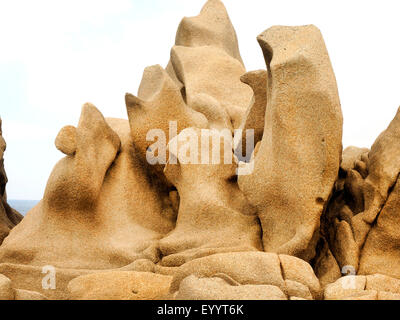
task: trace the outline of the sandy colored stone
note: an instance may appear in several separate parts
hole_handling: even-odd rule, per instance
[[[75,127],[73,126],[64,126],[60,131],[56,138],[55,143],[56,148],[60,151],[66,155],[72,156],[75,154],[77,147],[77,131]]]
[[[391,292],[381,291],[379,292],[378,293],[377,300],[400,300],[400,294],[396,294]]]
[[[372,225],[375,221],[378,215],[389,196],[391,190],[397,181],[400,170],[400,150],[399,146],[400,140],[400,107],[395,117],[385,131],[381,133],[372,146],[368,156],[369,161],[368,168],[368,175],[365,180],[364,194],[365,210],[353,218],[353,225],[357,244],[362,248],[365,242]]]
[[[0,263],[0,273],[12,280],[12,285],[15,290],[23,290],[37,292],[51,300],[64,300],[68,299],[67,284],[73,279],[79,276],[94,272],[96,272],[95,270],[75,269],[67,269],[55,268],[55,285],[56,285],[55,289],[44,287],[43,282],[44,277],[50,273],[42,273],[43,267],[32,266],[20,264]],[[47,280],[45,283],[48,284]]]
[[[356,161],[361,161],[363,157],[367,156],[368,158],[369,149],[367,148],[361,148],[353,146],[350,146],[343,150],[342,156],[342,160],[340,166],[342,170],[346,171],[346,172],[351,170],[355,168]]]
[[[341,277],[341,271],[339,267],[338,263],[336,259],[333,255],[326,240],[322,238],[320,241],[320,245],[317,249],[317,256],[314,262],[314,271],[316,275],[320,282],[321,287],[323,288],[327,285],[334,282]]]
[[[341,270],[345,274],[351,271],[354,275],[357,271],[359,263],[359,245],[356,243],[353,224],[354,220],[354,216],[364,211],[365,205],[364,197],[365,183],[365,178],[368,174],[368,167],[369,163],[368,154],[368,148],[347,147],[343,152],[338,178],[335,184],[334,189],[326,210],[321,219],[321,239],[324,243],[324,249],[319,251],[316,259],[319,263],[315,270],[319,277],[330,270],[330,275],[325,280],[319,279],[325,284],[333,282],[340,277]],[[324,271],[321,268],[329,268]]]
[[[272,27],[259,36],[258,40],[263,50],[270,76],[268,84],[267,104],[265,118],[264,136],[254,161],[254,172],[250,175],[239,176],[239,185],[251,203],[257,207],[262,225],[264,250],[296,256],[308,260],[314,257],[321,215],[332,189],[338,173],[342,148],[342,116],[335,78],[326,48],[320,32],[316,27],[311,25],[300,27]]]
[[[26,264],[39,267],[50,265],[63,269],[86,269],[90,270],[119,268],[127,265],[138,259],[146,258],[155,262],[159,259],[156,247],[157,241],[174,227],[174,214],[171,204],[164,200],[170,194],[159,189],[157,185],[151,182],[146,166],[139,158],[131,139],[128,120],[112,119],[105,120],[99,111],[93,105],[87,104],[83,107],[81,117],[76,131],[77,151],[73,156],[68,155],[55,166],[47,184],[43,200],[27,214],[23,221],[6,240],[0,248],[0,263]],[[32,290],[28,287],[22,289]]]
[[[226,128],[233,131],[233,128],[230,116],[226,109],[222,107],[220,102],[212,96],[204,93],[199,93],[194,95],[190,107],[194,110],[203,114],[207,118],[208,122],[208,128],[213,129],[222,130]]]
[[[182,131],[180,135],[169,143],[176,145],[178,152],[176,156],[177,164],[168,163],[165,169],[165,174],[167,178],[178,190],[180,197],[180,201],[176,228],[159,242],[160,249],[163,256],[161,263],[166,266],[178,266],[190,260],[215,253],[259,250],[262,251],[261,238],[261,231],[255,210],[247,201],[235,182],[236,166],[233,157],[232,148],[228,149],[228,159],[224,158],[224,144],[217,133],[212,133],[208,136],[199,129],[190,128]],[[189,163],[182,152],[188,143],[193,146],[195,151],[199,150],[197,157],[192,158],[197,164]],[[216,154],[219,164],[214,164],[212,148],[214,137],[220,145],[220,153]],[[201,164],[202,153],[206,155],[207,143],[208,145],[208,157],[204,157],[206,164]],[[223,163],[229,159],[231,163]]]
[[[278,288],[286,297],[295,296],[303,297],[307,299],[321,298],[321,294],[318,280],[315,276],[311,266],[306,267],[307,263],[295,257],[287,257],[283,256],[283,264],[282,257],[272,253],[258,252],[237,252],[235,253],[225,253],[217,254],[193,260],[186,263],[173,271],[173,279],[171,287],[171,292],[178,291],[183,280],[187,277],[192,275],[198,278],[221,278],[217,282],[225,281],[229,286],[239,286],[250,285],[255,287],[268,285]],[[184,292],[191,292],[196,286],[192,280],[188,290]],[[204,291],[207,297],[209,289],[205,286]],[[196,291],[196,295],[202,296],[200,291]],[[241,289],[231,289],[236,292],[240,292]],[[246,292],[249,287],[245,287],[243,292]],[[276,289],[272,294],[276,297]],[[270,296],[267,289],[265,294]],[[261,289],[256,289],[256,292]]]
[[[332,249],[339,264],[341,270],[347,266],[349,266],[354,269],[354,272],[356,272],[359,261],[359,250],[357,245],[355,241],[351,226],[347,221],[342,220],[334,223],[334,231],[336,236],[332,245]]]
[[[324,300],[340,300],[347,297],[353,297],[359,295],[365,294],[366,284],[366,276],[358,276],[350,275],[348,276],[342,277],[335,282],[331,284],[327,285],[324,291]]]
[[[349,147],[344,152],[339,179],[336,183],[332,198],[327,207],[326,215],[322,219],[322,233],[328,241],[331,250],[341,269],[349,265],[359,274],[372,274],[379,273],[394,277],[400,277],[398,263],[399,259],[398,252],[399,239],[397,230],[400,222],[397,217],[399,192],[399,187],[397,181],[400,168],[397,164],[399,155],[397,144],[400,138],[399,111],[388,128],[378,137],[368,153],[368,149]]]
[[[240,55],[237,37],[225,8],[220,0],[211,0],[206,3],[198,16],[192,17],[185,17],[181,22],[177,30],[175,45],[171,52],[171,59],[166,68],[168,74],[178,87],[183,98],[187,103],[189,107],[205,115],[208,121],[208,128],[226,128],[230,129],[237,128],[240,124],[247,107],[251,100],[251,89],[247,86],[240,82],[240,76],[246,72]]]
[[[308,287],[311,293],[314,298],[319,299],[322,293],[321,290],[320,283],[317,277],[316,277],[312,268],[308,263],[301,259],[296,258],[292,256],[284,255],[279,255],[280,265],[281,263],[281,268],[284,279],[294,281],[304,285],[304,286]]]
[[[241,76],[241,81],[249,85],[253,91],[253,97],[239,128],[243,130],[241,142],[241,145],[235,146],[235,148],[241,148],[241,155],[245,154],[247,137],[246,136],[246,130],[253,130],[254,140],[254,146],[261,140],[263,135],[265,120],[265,112],[267,104],[268,71],[264,70],[257,70],[255,71],[248,72]]]
[[[175,297],[176,300],[287,300],[286,295],[278,287],[270,285],[233,285],[228,283],[223,279],[217,277],[209,278],[199,278],[193,275],[187,277],[181,282],[178,293]]]
[[[26,290],[20,289],[16,289],[15,292],[15,300],[33,300],[37,301],[42,300],[49,300],[45,296],[37,292],[33,291]]]
[[[224,51],[229,55],[243,64],[242,59],[240,55],[237,36],[224,5],[220,0],[209,0],[203,7],[200,14],[194,17],[186,17],[182,19],[177,31],[175,44],[180,46],[191,47],[195,47],[210,46],[218,48]]]
[[[373,290],[365,290],[365,291],[357,293],[356,293],[352,296],[348,297],[344,297],[344,298],[340,300],[378,300],[378,292]]]
[[[381,212],[380,212],[376,222],[368,233],[365,243],[360,254],[360,263],[358,272],[361,274],[371,274],[378,273],[387,275],[396,278],[400,278],[400,233],[399,235],[400,221],[399,209],[400,203],[400,184],[398,179],[393,190],[389,195]]]
[[[373,290],[390,292],[394,294],[400,294],[400,279],[393,278],[385,275],[379,274],[374,274],[372,275],[367,275],[366,278],[366,289],[369,290]]]
[[[313,300],[313,297],[311,293],[309,288],[305,285],[299,282],[290,280],[285,280],[285,284],[284,291],[288,297],[300,297],[307,300]]]
[[[243,285],[248,284],[266,284],[280,287],[284,287],[284,280],[282,276],[279,258],[276,254],[260,252],[239,252],[237,253],[224,253],[216,254],[190,261],[179,267],[175,272],[174,278],[171,287],[171,291],[174,292],[178,290],[181,281],[189,275],[194,275],[198,277],[212,277],[216,274],[225,274],[237,282]]]
[[[240,78],[246,71],[243,65],[238,61],[219,48],[211,46],[195,47],[174,46],[171,51],[171,61],[178,79],[182,82],[185,87],[185,95],[188,106],[193,106],[198,109],[199,100],[199,94],[207,95],[218,101],[219,105],[208,105],[209,113],[212,113],[213,107],[216,114],[221,113],[217,108],[223,108],[230,117],[234,128],[238,128],[241,122],[252,97],[252,91],[250,87],[240,81]]]
[[[400,280],[379,274],[372,274],[374,275],[362,276],[346,276],[327,286],[324,293],[325,300],[400,300]]]
[[[147,138],[150,131],[157,129],[165,134],[165,145],[173,138],[175,133],[171,130],[170,122],[175,122],[176,130],[176,134],[186,128],[191,127],[207,128],[208,122],[204,115],[188,107],[182,97],[180,89],[163,68],[158,65],[145,68],[137,97],[131,94],[126,94],[125,98],[127,111],[131,130],[132,140],[136,147],[139,154],[144,162],[150,160],[152,163],[151,169],[155,171],[161,179],[164,178],[162,173],[166,161],[151,160],[151,153],[147,152],[150,147],[161,138],[153,136],[154,142]]]
[[[10,230],[22,220],[23,216],[15,210],[9,206],[7,202],[6,187],[8,180],[5,170],[4,165],[4,153],[6,149],[6,143],[2,135],[2,120],[0,117],[0,246],[3,241],[5,237],[9,234]]]
[[[70,293],[70,299],[75,300],[154,300],[165,299],[168,295],[172,277],[152,273],[142,272],[115,271],[103,273],[95,273],[88,275],[78,277],[72,280],[68,285],[68,289]]]
[[[0,300],[14,300],[15,295],[14,292],[12,285],[11,280],[4,275],[2,274],[0,274]]]
[[[273,299],[308,300],[324,298],[328,300],[400,300],[400,186],[398,179],[400,172],[400,108],[389,126],[376,140],[370,149],[351,146],[342,151],[342,117],[335,78],[326,48],[319,30],[311,25],[299,27],[274,26],[258,37],[268,69],[246,72],[240,53],[236,33],[221,0],[208,0],[198,16],[183,19],[179,26],[169,62],[165,69],[158,65],[145,68],[137,96],[126,94],[125,99],[129,120],[105,118],[92,104],[84,104],[78,126],[63,126],[55,140],[55,147],[66,156],[53,168],[42,201],[23,218],[7,204],[4,154],[6,147],[0,124],[0,299],[13,300],[78,299],[121,299],[126,300],[159,299]],[[220,152],[218,164],[187,164],[187,156],[173,149],[174,144],[180,147],[185,144],[177,140],[192,130],[198,135],[205,128],[227,131],[230,139],[235,129],[254,129],[254,146],[248,145],[244,135],[228,148],[231,163],[224,163]],[[55,288],[45,288],[46,268],[55,267]],[[203,153],[201,140],[186,144]],[[164,141],[159,135],[151,136],[153,128],[166,135]],[[164,159],[157,148],[163,144],[167,146]],[[238,155],[238,146],[251,151]],[[170,125],[176,123],[177,138]]]

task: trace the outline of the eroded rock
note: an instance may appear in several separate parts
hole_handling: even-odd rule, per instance
[[[167,299],[169,294],[169,290],[172,278],[171,276],[166,276],[152,273],[140,272],[118,271],[112,271],[114,272],[96,273],[78,277],[72,280],[68,285],[71,300],[154,300]]]
[[[259,36],[258,40],[263,50],[270,76],[268,86],[264,133],[259,149],[254,159],[254,172],[250,175],[239,176],[239,185],[251,203],[257,207],[263,230],[264,251],[282,253],[300,257],[308,261],[315,256],[315,249],[318,237],[320,218],[329,197],[338,174],[342,147],[341,143],[342,133],[342,117],[335,79],[323,39],[318,29],[312,25],[302,27],[272,27]]]
[[[38,276],[34,270],[24,273],[20,272],[21,266],[32,266],[39,274],[44,266],[50,265],[61,270],[56,276],[59,282],[56,292],[52,292],[53,297],[63,297],[67,285],[61,279],[71,280],[71,278],[93,271],[115,269],[127,266],[138,259],[147,259],[154,262],[160,260],[156,247],[158,239],[169,232],[174,226],[175,215],[171,204],[163,200],[163,190],[152,182],[146,165],[139,157],[132,140],[128,121],[119,119],[105,119],[94,106],[87,104],[83,108],[79,126],[75,128],[77,145],[75,155],[68,155],[57,164],[51,175],[42,201],[28,213],[23,221],[6,240],[0,248],[0,266],[7,266],[7,276],[17,283],[16,289],[40,291],[42,275]]]
[[[202,131],[198,129],[191,128],[185,130],[169,144],[177,145],[176,164],[168,163],[165,169],[166,178],[178,189],[180,201],[176,228],[160,241],[160,249],[163,256],[161,263],[167,266],[178,266],[190,260],[215,253],[245,251],[262,250],[261,239],[261,231],[255,210],[248,202],[238,187],[236,181],[236,164],[233,158],[232,147],[228,145],[226,155],[224,149],[232,138],[228,130],[227,140],[223,140],[221,134],[211,131]],[[187,159],[185,152],[190,147],[191,159]],[[215,146],[220,146],[219,151],[213,152]]]
[[[178,293],[178,296],[187,294],[193,298],[195,294],[201,297],[208,297],[208,286],[221,290],[225,286],[248,286],[243,288],[230,288],[225,292],[230,292],[238,297],[242,294],[242,297],[249,297],[251,293],[248,290],[254,286],[259,286],[268,285],[265,295],[273,296],[276,298],[281,296],[276,289],[284,293],[287,299],[292,296],[296,296],[306,299],[321,299],[321,290],[319,282],[314,273],[310,265],[303,260],[293,257],[271,253],[259,252],[234,252],[232,253],[221,253],[189,261],[173,271],[174,277],[171,286],[171,292],[179,291],[183,280],[192,275],[196,277],[191,279],[188,283],[183,283],[183,293]],[[194,283],[197,283],[203,286],[204,290],[196,290]],[[201,283],[195,278],[205,278],[209,280]],[[259,292],[257,288],[254,293]],[[215,278],[222,279],[216,281]],[[272,290],[271,287],[277,288]]]

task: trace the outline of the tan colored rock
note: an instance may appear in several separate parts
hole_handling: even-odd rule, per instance
[[[324,300],[340,300],[346,297],[353,297],[358,295],[363,294],[366,288],[366,276],[356,276],[351,275],[342,277],[335,282],[326,286],[324,293]]]
[[[221,106],[220,102],[213,97],[207,94],[202,93],[198,93],[192,98],[190,107],[194,110],[203,114],[207,118],[208,122],[208,128],[213,129],[222,130],[226,128],[233,131],[233,127],[232,125],[231,118],[226,109]]]
[[[69,269],[55,268],[55,283],[52,283],[50,278],[44,278],[52,274],[41,266],[31,266],[22,264],[0,263],[0,273],[12,280],[12,286],[16,291],[21,290],[36,292],[46,297],[51,300],[65,300],[69,297],[67,289],[68,283],[73,279],[79,276],[88,274],[96,271],[95,270],[75,269]],[[55,288],[51,286],[54,284]]]
[[[178,290],[181,281],[188,276],[194,275],[200,278],[210,278],[217,274],[223,274],[227,275],[238,283],[243,285],[250,284],[265,284],[277,286],[278,288],[284,287],[284,280],[282,276],[279,257],[276,254],[260,252],[239,252],[237,253],[224,253],[216,254],[190,261],[179,267],[175,272],[174,278],[171,287],[171,291],[174,292]]]
[[[379,274],[373,274],[375,275],[361,276],[346,276],[327,286],[324,293],[325,300],[400,300],[400,280]]]
[[[331,192],[338,173],[342,148],[342,117],[335,78],[324,42],[319,30],[315,26],[285,27],[271,27],[257,38],[263,50],[270,76],[268,84],[268,90],[264,132],[260,147],[254,159],[254,174],[238,176],[239,185],[251,203],[257,207],[262,225],[264,250],[268,252],[277,252],[300,257],[308,261],[315,256],[315,250],[320,222],[320,218]]]
[[[6,149],[6,143],[2,135],[2,121],[0,117],[0,246],[3,241],[5,237],[9,234],[10,230],[22,220],[23,216],[9,206],[7,202],[6,185],[8,181],[6,173],[4,167],[4,153]]]
[[[241,142],[241,146],[234,146],[241,148],[243,154],[246,149],[246,130],[254,130],[254,146],[261,140],[263,135],[265,120],[265,112],[267,104],[268,71],[264,70],[258,70],[254,71],[248,72],[241,76],[241,81],[249,85],[253,91],[253,98],[247,110],[239,129],[243,130]]]
[[[133,143],[144,161],[151,159],[148,152],[148,148],[155,143],[151,141],[151,138],[158,139],[154,137],[147,138],[150,131],[157,129],[165,134],[165,145],[174,137],[173,129],[170,133],[170,121],[175,122],[177,134],[185,128],[192,127],[207,128],[208,122],[204,115],[188,107],[182,97],[180,89],[163,68],[159,64],[145,69],[138,93],[138,97],[127,93],[125,98]],[[163,177],[162,173],[166,161],[154,161],[152,167],[158,175]]]
[[[321,287],[323,288],[327,285],[334,282],[342,276],[338,263],[336,259],[333,255],[326,240],[323,237],[320,241],[320,245],[317,249],[317,256],[314,261],[314,271],[316,275],[320,282]]]
[[[0,300],[14,300],[15,295],[12,287],[11,280],[2,274],[0,274]]]
[[[341,268],[349,266],[360,274],[372,274],[379,273],[394,277],[399,277],[398,266],[398,246],[399,240],[397,228],[400,222],[397,218],[397,213],[399,190],[397,181],[400,168],[397,164],[399,154],[397,144],[400,137],[399,120],[399,111],[387,129],[377,139],[370,150],[351,147],[344,151],[340,175],[331,200],[328,206],[326,215],[322,219],[322,232],[328,241],[331,250]]]
[[[198,16],[183,19],[178,29],[170,61],[165,70],[159,64],[145,69],[137,97],[127,93],[125,98],[129,120],[107,119],[91,104],[84,105],[78,126],[64,126],[55,139],[55,147],[66,155],[52,170],[42,201],[23,218],[7,204],[4,153],[6,146],[0,126],[0,299],[15,300],[76,299],[121,299],[126,300],[159,299],[245,299],[310,300],[324,298],[328,300],[400,300],[400,240],[399,229],[400,185],[398,181],[400,170],[400,109],[387,129],[377,139],[371,149],[352,147],[341,150],[342,118],[335,77],[321,34],[315,26],[289,27],[273,26],[258,37],[268,68],[246,73],[239,51],[236,33],[220,0],[209,0]],[[254,130],[254,147],[243,137],[227,147],[229,164],[219,151],[217,163],[188,162],[187,152],[198,151],[200,157],[205,154],[203,141],[198,139],[201,129],[226,130],[230,139],[237,128]],[[46,286],[48,268],[54,270],[54,288]],[[195,132],[196,139],[179,140],[189,132]],[[237,153],[240,142],[242,149],[251,150],[244,155]],[[214,130],[211,141],[218,136]]]
[[[284,278],[291,281],[289,284],[294,282],[298,282],[306,287],[308,287],[313,297],[319,299],[321,294],[321,289],[319,281],[317,277],[316,277],[312,268],[308,263],[301,259],[296,258],[292,256],[284,255],[279,255],[282,273]]]
[[[385,275],[379,274],[374,274],[372,275],[367,275],[366,278],[366,289],[369,290],[373,290],[390,292],[394,294],[400,294],[400,279],[393,278]]]
[[[64,126],[60,131],[56,138],[55,143],[56,148],[60,151],[66,155],[72,156],[76,153],[77,147],[77,131],[75,127],[73,126]]]
[[[301,301],[308,300],[303,298],[297,297],[290,297],[289,301],[290,300]]]
[[[340,165],[341,169],[347,172],[355,168],[355,165],[357,161],[362,161],[363,158],[368,157],[369,149],[367,148],[359,148],[354,146],[350,146],[343,150],[342,156],[342,160]]]
[[[400,236],[399,232],[400,224],[400,217],[399,213],[400,203],[400,184],[398,180],[384,205],[384,206],[378,217],[376,223],[371,228],[367,235],[367,238],[360,254],[359,274],[371,274],[378,273],[383,274],[400,279]]]
[[[168,297],[172,277],[152,273],[142,272],[113,271],[115,272],[97,273],[78,277],[72,280],[68,285],[68,289],[70,293],[70,299],[75,300],[157,300],[169,298]]]
[[[321,291],[318,280],[315,275],[311,267],[305,262],[297,258],[270,253],[260,252],[234,252],[217,254],[189,261],[173,271],[174,278],[171,287],[171,292],[175,292],[179,290],[182,282],[185,278],[192,275],[198,278],[220,278],[228,284],[232,286],[241,286],[248,285],[259,286],[266,285],[275,287],[285,294],[286,297],[297,296],[307,299],[317,299],[321,297]],[[191,292],[196,286],[192,283],[185,292],[190,296]],[[241,289],[231,289],[235,292],[247,292],[248,287]],[[202,296],[197,290],[196,295]],[[206,295],[209,289],[204,289]],[[216,283],[211,286],[219,286]],[[265,294],[270,295],[267,290]],[[276,291],[272,294],[276,296]]]
[[[185,17],[181,22],[177,30],[175,45],[171,52],[171,59],[166,68],[167,73],[180,89],[183,98],[187,103],[189,107],[205,115],[209,124],[209,128],[238,128],[251,98],[251,90],[247,86],[240,82],[240,76],[246,72],[241,58],[236,34],[225,8],[220,0],[211,0],[206,3],[198,16],[194,17]]]
[[[45,296],[37,292],[33,291],[18,289],[16,289],[15,292],[15,300],[49,300]]]
[[[216,253],[225,252],[251,251],[262,250],[261,240],[261,229],[254,209],[249,204],[235,182],[236,168],[231,147],[227,149],[228,160],[225,158],[224,149],[225,145],[217,132],[206,132],[199,129],[190,128],[184,130],[169,144],[177,145],[177,150],[174,150],[177,164],[168,163],[165,169],[165,174],[168,180],[178,189],[180,201],[176,228],[160,241],[160,249],[163,256],[161,263],[165,266],[178,266],[190,260]],[[192,148],[193,154],[193,161],[187,162],[185,148],[188,144]],[[213,159],[213,148],[216,144],[220,144],[220,150]],[[232,139],[228,131],[228,138]]]
[[[216,47],[210,46],[195,47],[173,46],[171,53],[171,61],[177,76],[180,81],[185,87],[186,100],[189,107],[194,106],[198,111],[199,98],[199,94],[207,95],[218,101],[219,105],[215,106],[212,104],[207,106],[211,113],[214,106],[214,113],[218,114],[222,112],[217,109],[222,108],[230,116],[233,127],[238,128],[241,122],[252,97],[252,91],[250,87],[240,81],[240,78],[246,71],[242,64],[222,50]]]
[[[378,215],[390,195],[390,191],[394,186],[398,178],[400,171],[400,150],[399,146],[400,140],[400,107],[395,117],[387,128],[376,140],[372,146],[368,156],[369,161],[368,166],[368,175],[365,180],[364,194],[365,210],[353,218],[354,235],[359,248],[362,248],[371,229],[372,224],[376,221]]]
[[[324,244],[323,250],[320,247],[316,261],[319,261],[315,266],[316,273],[324,285],[333,282],[341,276],[341,270],[345,275],[349,272],[356,274],[359,262],[359,247],[356,242],[353,230],[353,217],[363,211],[365,205],[364,200],[365,178],[368,174],[368,167],[369,163],[368,154],[369,150],[365,148],[349,147],[343,151],[338,180],[336,181],[332,196],[328,204],[325,212],[321,218],[321,240]],[[325,276],[324,280],[320,277]]]
[[[63,269],[80,269],[92,270],[121,268],[139,259],[148,259],[156,263],[159,258],[156,248],[157,241],[174,227],[174,215],[171,203],[165,202],[164,198],[169,196],[167,190],[163,191],[151,181],[146,165],[141,161],[132,142],[128,121],[119,119],[105,119],[93,105],[87,104],[83,107],[81,117],[76,132],[76,152],[73,156],[68,155],[56,165],[49,179],[43,200],[29,212],[21,224],[13,231],[0,248],[0,263],[24,264],[41,267],[48,265]],[[28,286],[18,288],[38,291]]]
[[[237,37],[236,33],[224,6],[220,0],[208,0],[202,9],[200,15],[193,17],[184,17],[180,24],[176,36],[176,45],[188,47],[194,47],[211,46],[221,49],[238,61],[243,64],[242,59],[240,55]]]
[[[223,279],[217,277],[209,278],[198,278],[192,275],[183,280],[180,285],[179,290],[175,298],[177,300],[287,300],[286,295],[278,287],[270,285],[233,285],[228,283]]]
[[[349,297],[345,297],[341,300],[377,300],[378,298],[378,292],[376,291],[366,290],[362,292],[361,292]]]
[[[378,293],[377,300],[400,300],[400,294],[396,294],[389,292],[381,291],[379,292]]]
[[[285,290],[284,290],[288,296],[300,298],[308,300],[313,300],[313,297],[311,293],[309,288],[305,285],[299,282],[291,280],[285,280]]]

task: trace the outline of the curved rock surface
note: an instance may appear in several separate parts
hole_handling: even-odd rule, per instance
[[[307,299],[320,299],[322,294],[320,284],[310,265],[303,260],[290,256],[261,252],[236,252],[231,253],[221,253],[193,260],[184,264],[175,271],[171,286],[171,292],[184,299],[216,299],[216,292],[222,292],[218,299],[261,299],[268,297],[276,299],[287,299],[291,297],[297,297]],[[262,289],[267,289],[262,293]],[[209,290],[217,290],[212,292]]]
[[[5,188],[7,181],[3,157],[6,145],[0,131],[0,299],[15,300],[76,299],[116,299],[129,300],[172,299],[238,299],[309,300],[327,299],[384,300],[400,299],[400,186],[398,180],[400,169],[400,112],[370,148],[349,147],[342,151],[342,116],[335,78],[321,32],[313,25],[295,27],[275,26],[262,33],[258,38],[267,66],[266,70],[246,71],[240,54],[236,33],[221,0],[208,0],[198,16],[183,19],[179,26],[168,66],[153,65],[145,69],[137,95],[126,94],[125,101],[128,119],[105,118],[91,103],[84,104],[78,125],[62,127],[55,141],[55,147],[65,155],[55,166],[49,178],[42,201],[23,218],[8,206]],[[247,129],[254,130],[253,141],[246,136]]]
[[[262,226],[264,251],[283,253],[303,258],[308,261],[314,257],[319,228],[320,219],[338,174],[342,147],[342,117],[335,78],[324,42],[319,30],[313,26],[301,27],[272,27],[260,35],[258,39],[264,53],[270,78],[268,85],[264,132],[258,151],[254,158],[254,173],[238,177],[239,186],[251,203],[256,206]]]
[[[261,231],[255,210],[248,202],[238,187],[235,179],[236,171],[236,165],[233,158],[232,148],[225,140],[221,139],[219,132],[205,132],[198,129],[190,128],[181,132],[170,144],[175,143],[178,147],[179,152],[175,155],[177,164],[168,163],[165,169],[166,176],[177,189],[180,199],[176,228],[160,241],[160,249],[163,256],[161,263],[166,266],[178,266],[190,260],[215,253],[243,251],[262,250],[261,240]],[[183,151],[185,146],[196,152],[195,163],[188,163]],[[224,152],[227,145],[228,160]],[[213,146],[219,146],[219,150],[214,151]],[[226,137],[231,138],[229,130]]]
[[[112,119],[105,120],[99,111],[93,105],[87,104],[83,108],[78,128],[64,127],[57,138],[57,146],[63,150],[65,145],[69,146],[71,134],[76,136],[75,152],[69,152],[54,168],[47,185],[43,200],[29,212],[22,222],[13,231],[0,248],[0,259],[1,263],[23,264],[40,267],[50,265],[60,268],[83,269],[110,269],[122,267],[144,257],[156,262],[159,258],[155,247],[158,239],[171,230],[174,225],[172,206],[165,203],[156,185],[152,184],[144,163],[139,160],[130,136],[128,120]]]
[[[68,284],[69,296],[71,300],[157,300],[169,298],[169,290],[172,277],[151,273],[142,272],[116,271],[103,273],[95,273],[78,277],[74,279]]]

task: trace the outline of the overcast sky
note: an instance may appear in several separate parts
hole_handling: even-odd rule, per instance
[[[9,179],[7,191],[9,199],[40,199],[53,166],[63,155],[54,148],[54,140],[60,128],[68,124],[77,125],[82,104],[86,102],[93,102],[106,117],[126,117],[124,98],[125,91],[136,94],[144,67],[155,64],[166,66],[177,27],[182,17],[197,15],[206,0],[116,0],[112,1],[86,0],[30,1],[0,0],[0,115],[3,119],[3,134],[7,142],[7,150],[5,154],[6,169]],[[344,117],[344,146],[354,145],[362,147],[369,147],[381,131],[385,129],[393,117],[400,103],[400,37],[399,0],[368,1],[346,0],[323,1],[319,0],[250,0],[246,1],[224,0],[238,35],[240,48],[247,70],[265,68],[263,57],[256,40],[257,35],[272,25],[295,25],[314,24],[320,28],[325,39],[337,79]]]

